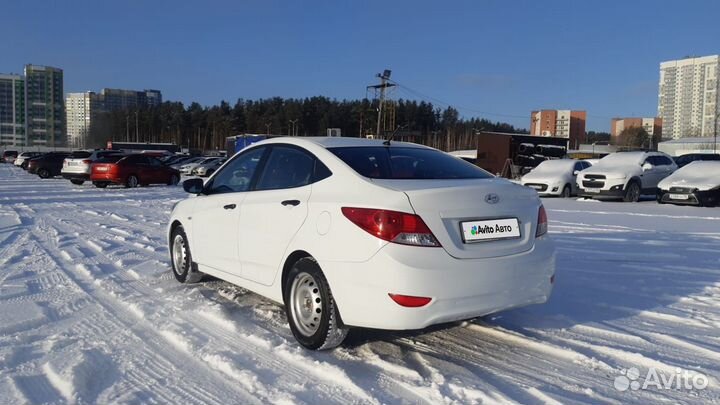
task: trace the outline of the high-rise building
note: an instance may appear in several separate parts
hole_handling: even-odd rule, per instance
[[[98,95],[98,100],[101,106],[104,111],[110,111],[122,109],[130,109],[152,107],[162,104],[162,96],[160,90],[145,90],[141,91],[120,89],[103,88]]]
[[[4,74],[0,74],[0,145],[13,146],[20,146],[24,144],[25,138],[25,81],[22,75]]]
[[[624,129],[632,127],[642,127],[648,134],[651,138],[655,136],[662,136],[662,120],[657,117],[644,118],[636,117],[628,117],[626,118],[615,118],[611,119],[611,138],[616,138]]]
[[[658,111],[658,116],[662,119],[663,127],[663,137],[677,139],[683,137],[700,137],[713,136],[720,127],[717,119],[720,112],[719,91],[720,55],[701,57],[694,57],[678,60],[668,61],[660,63],[660,73]]]
[[[531,112],[531,135],[540,136],[565,138],[569,140],[569,147],[578,147],[585,139],[586,111],[560,110],[539,110]]]
[[[74,147],[86,147],[86,143],[93,115],[98,112],[98,98],[96,93],[92,92],[85,92],[83,93],[69,93],[65,99],[68,142],[68,145]]]
[[[25,97],[26,145],[66,146],[66,134],[63,85],[63,70],[54,67],[33,65],[25,65]]]

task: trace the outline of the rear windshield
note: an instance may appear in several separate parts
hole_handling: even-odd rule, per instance
[[[436,150],[406,147],[341,147],[328,149],[358,173],[366,177],[378,179],[416,179],[420,180],[435,179],[480,179],[493,177],[492,175],[476,166],[463,160]]]
[[[96,163],[113,163],[117,162],[125,156],[120,154],[115,154],[117,155],[108,155],[101,158],[96,161]]]
[[[73,159],[82,159],[87,158],[91,156],[91,153],[86,151],[73,151],[69,157]]]

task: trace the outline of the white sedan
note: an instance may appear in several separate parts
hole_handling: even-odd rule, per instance
[[[579,172],[591,166],[588,162],[582,160],[562,159],[556,160],[548,160],[541,162],[538,166],[522,177],[521,182],[524,185],[534,189],[542,196],[559,196],[567,198],[577,193],[576,177]]]
[[[174,278],[181,282],[197,282],[204,273],[229,281],[285,305],[291,330],[300,344],[309,349],[328,349],[342,343],[350,326],[395,330],[421,329],[434,324],[468,319],[516,307],[545,302],[551,293],[555,270],[555,248],[547,233],[547,215],[535,191],[493,176],[471,164],[434,149],[415,144],[355,138],[273,138],[253,144],[230,159],[205,182],[197,178],[184,181],[185,190],[196,195],[179,202],[172,211],[167,233]]]

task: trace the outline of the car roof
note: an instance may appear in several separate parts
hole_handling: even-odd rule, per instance
[[[326,148],[347,147],[376,147],[389,146],[384,144],[385,140],[350,137],[278,137],[260,141],[264,144],[279,143],[293,144],[300,146],[306,145],[310,143]],[[418,144],[396,141],[391,141],[390,146],[397,146],[428,149],[433,149],[426,146]]]

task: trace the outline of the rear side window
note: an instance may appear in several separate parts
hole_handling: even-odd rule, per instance
[[[440,179],[481,179],[494,177],[487,172],[472,164],[437,150],[406,147],[342,147],[328,149],[362,176],[378,179],[415,179],[419,180]]]
[[[86,151],[75,151],[70,154],[69,158],[74,159],[83,159],[87,158],[91,156],[91,153]]]
[[[315,166],[315,158],[300,149],[280,146],[274,146],[271,151],[269,157],[255,188],[257,190],[266,190],[292,188],[306,185],[310,183],[312,179]]]
[[[107,155],[101,158],[97,160],[96,159],[96,163],[115,163],[117,162],[125,156],[122,155]]]

